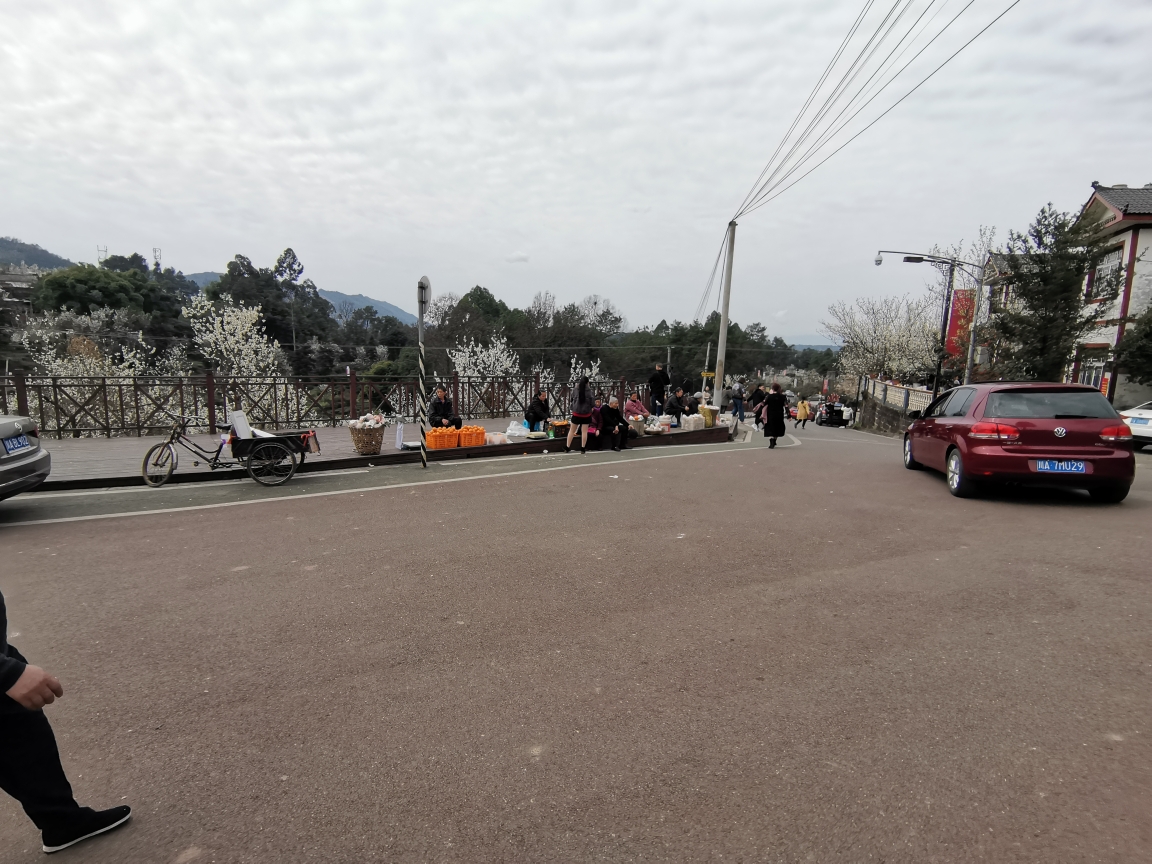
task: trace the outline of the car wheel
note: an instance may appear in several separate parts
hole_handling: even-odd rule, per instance
[[[946,475],[949,491],[954,497],[965,498],[971,497],[977,493],[977,485],[966,473],[962,455],[958,448],[954,448],[947,454],[946,467]]]
[[[912,442],[910,436],[906,435],[904,438],[904,466],[910,470],[919,470],[924,466],[913,458],[912,449]]]
[[[1130,486],[1111,486],[1091,489],[1090,488],[1089,493],[1093,501],[1101,503],[1118,503],[1122,501],[1128,496]]]

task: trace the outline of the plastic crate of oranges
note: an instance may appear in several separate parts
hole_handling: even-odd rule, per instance
[[[460,433],[454,428],[449,427],[447,428],[432,428],[426,431],[426,443],[428,450],[456,448],[459,444]]]
[[[459,446],[463,447],[482,446],[486,444],[486,430],[480,426],[463,426],[460,430],[460,439]]]

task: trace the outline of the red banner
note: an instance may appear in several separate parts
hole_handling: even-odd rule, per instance
[[[952,297],[952,301],[948,324],[946,343],[947,353],[951,356],[967,355],[970,328],[973,314],[974,305],[973,301],[974,293],[972,289],[954,289]]]

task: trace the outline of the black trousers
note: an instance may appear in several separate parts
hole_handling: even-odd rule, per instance
[[[620,422],[615,428],[608,430],[606,428],[605,432],[610,435],[611,446],[622,449],[627,449],[627,442],[629,435],[630,428],[629,424],[625,422]]]
[[[78,805],[73,796],[71,787],[62,767],[56,741],[49,722],[43,711],[11,710],[16,706],[7,696],[0,694],[0,700],[6,700],[10,704],[0,706],[0,788],[21,803],[25,812],[42,832],[69,827],[82,813],[91,811]]]

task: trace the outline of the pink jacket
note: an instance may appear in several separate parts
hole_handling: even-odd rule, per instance
[[[626,403],[624,413],[626,418],[633,417],[638,415],[648,417],[650,413],[643,405],[640,401],[632,399],[628,399]]]

